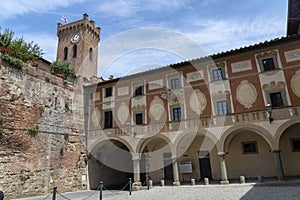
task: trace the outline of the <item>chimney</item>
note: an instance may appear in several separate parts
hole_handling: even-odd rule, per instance
[[[88,14],[86,13],[84,14],[83,15],[83,19],[88,19]]]

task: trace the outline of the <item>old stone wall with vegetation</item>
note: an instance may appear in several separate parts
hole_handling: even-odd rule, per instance
[[[86,172],[85,139],[83,131],[83,113],[81,89],[79,84],[64,80],[29,64],[25,64],[21,69],[17,69],[4,61],[0,59],[0,167],[0,190],[4,191],[6,200],[19,197],[25,197],[50,193],[55,185],[59,192],[72,191],[86,188],[84,179]]]

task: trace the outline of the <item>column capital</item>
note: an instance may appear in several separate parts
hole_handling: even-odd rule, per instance
[[[223,157],[227,154],[224,152],[218,152],[218,154],[217,152],[218,156]]]
[[[177,159],[177,155],[172,155],[171,158],[172,160]]]
[[[132,154],[132,159],[133,161],[138,160],[140,160],[140,154],[139,153],[136,153]]]

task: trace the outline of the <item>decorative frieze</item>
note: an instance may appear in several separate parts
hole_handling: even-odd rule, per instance
[[[190,72],[192,73],[187,73],[187,82],[190,82],[204,79],[203,72],[203,70],[198,70],[200,71]]]
[[[286,62],[290,62],[299,61],[300,59],[300,49],[295,49],[297,50],[293,50],[284,52],[285,57],[286,61]]]
[[[127,86],[125,87],[121,87],[117,89],[118,95],[119,96],[128,95],[129,93],[129,87]]]
[[[234,63],[231,64],[232,73],[236,73],[244,71],[252,70],[252,67],[251,60],[247,60],[243,61]]]
[[[156,80],[149,82],[149,90],[158,89],[163,87],[163,79],[159,79],[157,80]]]

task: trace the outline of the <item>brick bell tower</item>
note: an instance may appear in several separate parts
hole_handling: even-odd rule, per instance
[[[88,14],[83,14],[83,19],[63,25],[60,23],[57,24],[57,28],[58,44],[56,61],[65,61],[70,63],[70,65],[75,67],[75,72],[76,76],[88,77],[97,76],[98,52],[98,44],[100,40],[100,28],[95,26],[95,21],[92,20],[88,21]]]

